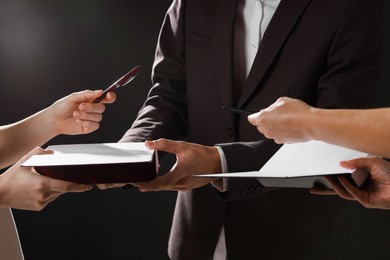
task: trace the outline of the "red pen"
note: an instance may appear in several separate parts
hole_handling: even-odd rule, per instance
[[[93,101],[93,103],[97,103],[103,100],[106,96],[108,92],[114,92],[120,87],[124,86],[134,79],[138,74],[138,72],[141,66],[139,65],[136,66],[136,67],[131,70],[114,83],[103,92],[102,96],[101,96]]]

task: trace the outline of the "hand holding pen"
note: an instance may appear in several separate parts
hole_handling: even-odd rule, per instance
[[[96,130],[99,128],[99,124],[102,119],[102,114],[105,110],[105,104],[113,103],[116,99],[115,91],[120,87],[127,85],[131,81],[137,76],[141,65],[138,65],[123,76],[106,89],[107,90],[88,91],[82,96],[74,103],[76,110],[73,110],[73,116],[77,125],[81,128],[83,133],[88,133]],[[71,131],[68,128],[67,132],[75,132],[75,128]],[[67,128],[65,124],[62,128]],[[68,125],[71,126],[72,124]]]

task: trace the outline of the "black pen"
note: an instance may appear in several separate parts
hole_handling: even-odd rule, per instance
[[[256,113],[257,112],[241,109],[240,109],[232,107],[222,107],[222,108],[234,113],[242,114],[246,114],[248,115]]]

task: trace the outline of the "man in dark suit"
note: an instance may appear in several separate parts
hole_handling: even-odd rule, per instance
[[[169,173],[139,186],[141,191],[164,190],[179,190],[169,245],[169,254],[172,259],[212,259],[223,227],[225,234],[228,259],[340,259],[362,257],[367,249],[372,259],[389,258],[390,254],[387,244],[378,239],[354,236],[354,232],[359,228],[369,233],[369,229],[356,224],[360,221],[368,223],[371,217],[379,219],[378,224],[390,226],[390,217],[365,213],[354,204],[332,197],[313,196],[305,189],[266,189],[253,179],[223,181],[222,193],[209,184],[211,179],[201,180],[192,178],[192,174],[217,172],[223,169],[230,172],[252,170],[257,170],[280,148],[275,143],[260,136],[256,129],[248,123],[246,116],[236,116],[224,110],[223,106],[240,108],[257,111],[270,105],[280,96],[289,96],[301,99],[314,106],[330,108],[365,108],[374,105],[381,62],[381,0],[282,0],[262,37],[261,42],[246,80],[242,82],[242,88],[237,89],[235,74],[237,23],[237,7],[241,0],[175,0],[168,11],[159,38],[153,71],[153,86],[136,120],[121,141],[139,141],[163,138],[187,141],[181,142],[162,140],[148,144],[151,148],[176,154],[177,162]]]

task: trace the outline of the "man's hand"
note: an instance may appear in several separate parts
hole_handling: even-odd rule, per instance
[[[139,188],[141,192],[152,191],[172,190],[179,191],[186,191],[206,185],[215,179],[203,178],[193,178],[194,174],[221,173],[221,164],[219,154],[216,148],[190,143],[179,141],[173,141],[164,139],[160,139],[156,141],[148,141],[144,144],[150,149],[171,153],[176,155],[176,163],[169,172],[162,176],[159,176],[150,182],[140,183],[133,183]]]
[[[343,198],[349,200],[356,200],[364,206],[368,208],[373,208],[390,209],[390,163],[380,158],[361,158],[339,163],[344,167],[350,169],[365,168],[371,172],[371,177],[365,185],[360,189],[351,184],[345,177],[327,177],[327,179],[332,185],[334,190],[326,190],[314,188],[310,191],[314,194],[325,195],[338,195]]]

